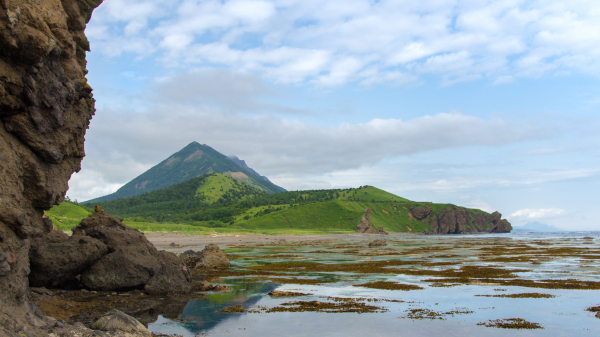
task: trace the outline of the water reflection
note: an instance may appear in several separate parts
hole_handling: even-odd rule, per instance
[[[213,293],[202,299],[192,300],[184,304],[176,317],[163,315],[162,319],[153,324],[149,324],[149,328],[154,332],[159,332],[173,334],[173,328],[169,325],[175,325],[186,330],[189,334],[198,334],[212,329],[223,321],[230,319],[236,319],[241,314],[235,314],[221,313],[220,311],[229,306],[234,305],[241,305],[246,309],[253,306],[265,295],[279,286],[277,284],[265,282],[256,282],[256,280],[238,279],[228,279],[226,283],[232,290],[222,293]],[[168,318],[172,320],[163,319]]]

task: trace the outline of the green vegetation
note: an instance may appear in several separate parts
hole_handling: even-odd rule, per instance
[[[44,213],[52,220],[53,224],[57,229],[64,230],[71,230],[71,228],[77,226],[82,219],[87,218],[94,210],[79,204],[69,201],[65,200],[59,206],[55,206]]]
[[[165,231],[196,232],[214,231],[224,233],[352,233],[361,219],[366,209],[371,207],[371,221],[374,226],[390,232],[425,232],[430,230],[429,224],[413,217],[409,210],[417,207],[428,208],[435,214],[460,207],[450,204],[437,204],[425,202],[414,202],[371,186],[363,186],[358,188],[322,190],[292,191],[270,194],[255,189],[224,174],[214,173],[192,179],[165,189],[154,191],[139,196],[98,203],[107,212],[123,218],[128,225],[143,231]],[[478,210],[470,210],[470,216],[485,212]],[[94,207],[94,203],[86,203],[86,207]]]

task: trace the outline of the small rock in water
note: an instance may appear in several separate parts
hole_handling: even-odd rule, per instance
[[[113,332],[123,332],[127,334],[127,336],[152,336],[152,333],[143,325],[134,318],[116,309],[114,309],[107,312],[97,321],[90,326],[94,329],[97,330]]]
[[[369,243],[369,247],[386,246],[387,244],[385,240],[374,240],[373,242]]]

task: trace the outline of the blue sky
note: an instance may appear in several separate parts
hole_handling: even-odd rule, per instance
[[[97,110],[88,132],[82,171],[71,178],[69,196],[81,200],[108,194],[192,141],[208,144],[220,152],[245,159],[250,166],[288,190],[373,185],[413,200],[448,202],[464,206],[499,211],[515,225],[536,221],[574,230],[600,229],[597,186],[600,179],[599,129],[600,87],[600,5],[593,1],[445,0],[421,1],[245,1],[209,1],[107,0],[95,11],[86,30],[92,49],[88,54],[89,82],[94,89]]]

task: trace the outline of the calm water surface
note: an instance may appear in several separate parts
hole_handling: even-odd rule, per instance
[[[278,284],[250,277],[225,278],[219,283],[231,286],[231,291],[223,293],[210,293],[203,299],[189,301],[177,319],[161,317],[147,325],[153,333],[177,336],[358,336],[430,336],[436,334],[447,336],[600,336],[600,319],[594,317],[594,313],[585,311],[587,307],[600,305],[600,290],[581,290],[547,289],[489,284],[466,284],[450,287],[434,287],[422,280],[433,277],[395,274],[316,273],[298,271],[289,276],[333,280],[337,282],[317,285]],[[439,270],[469,265],[524,270],[516,273],[521,280],[551,280],[572,279],[600,282],[600,232],[570,232],[566,233],[526,233],[490,235],[387,237],[388,246],[368,249],[366,244],[376,238],[356,236],[356,239],[323,243],[309,246],[273,245],[245,248],[223,246],[227,253],[241,256],[232,260],[233,268],[241,270],[250,266],[290,261],[290,258],[273,259],[272,254],[300,255],[292,260],[325,263],[352,263],[366,261],[391,260],[415,261],[415,265],[407,267]],[[367,302],[389,310],[382,313],[330,313],[298,312],[220,313],[222,309],[234,305],[240,305],[247,309],[271,308],[290,301],[328,301],[327,296],[350,298],[365,298],[405,301],[401,303],[385,301]],[[538,249],[579,248],[589,252],[590,258],[574,257],[567,255],[545,256],[535,263],[530,260],[522,262],[488,262],[480,251],[494,245],[510,249],[528,247]],[[540,324],[544,329],[528,330],[503,329],[481,326],[476,323],[508,318],[521,318]],[[372,281],[391,281],[422,286],[423,290],[403,291],[381,290],[352,286]],[[473,313],[443,315],[442,319],[413,319],[405,317],[410,309],[427,309],[440,313],[450,312],[457,309]],[[555,298],[503,298],[474,296],[518,293],[539,293],[555,295]],[[266,294],[274,289],[311,293],[308,297],[272,298]],[[448,266],[420,267],[419,261],[454,262]],[[411,254],[390,256],[380,255],[383,251],[400,252],[414,250]],[[337,244],[347,244],[355,248],[333,248]],[[418,252],[420,248],[433,248],[437,250]],[[357,253],[342,253],[349,249],[358,249]],[[333,253],[310,253],[315,251],[330,251]],[[495,251],[490,257],[503,256]],[[190,247],[198,250],[203,247]]]

